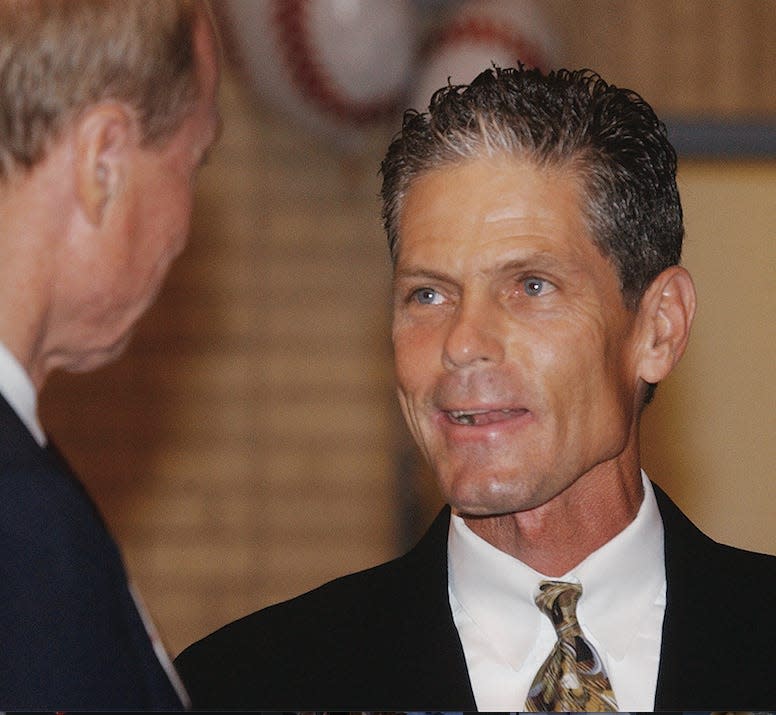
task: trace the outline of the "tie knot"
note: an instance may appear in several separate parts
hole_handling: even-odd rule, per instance
[[[576,609],[577,603],[582,593],[582,585],[574,583],[553,581],[542,581],[539,586],[539,592],[536,596],[535,601],[537,605],[550,619],[555,629],[559,633],[569,627],[577,624]]]
[[[533,681],[526,700],[526,710],[534,712],[617,712],[617,703],[602,661],[592,644],[585,637],[576,618],[576,606],[583,590],[580,584],[553,581],[544,581],[539,584],[539,592],[535,599],[537,606],[551,619],[558,638],[550,654],[542,665]]]

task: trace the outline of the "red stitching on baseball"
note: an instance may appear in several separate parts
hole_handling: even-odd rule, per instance
[[[294,82],[304,94],[326,112],[333,115],[339,120],[357,125],[369,123],[390,114],[394,107],[396,98],[384,97],[368,102],[356,102],[342,94],[328,75],[320,62],[316,60],[316,53],[308,31],[308,14],[309,0],[275,0],[273,14],[273,18],[280,37],[280,46]]]
[[[539,67],[545,63],[546,59],[543,52],[532,42],[518,33],[506,29],[487,18],[468,17],[452,22],[433,37],[429,41],[424,49],[424,55],[454,44],[467,41],[500,45],[517,60],[528,66]]]

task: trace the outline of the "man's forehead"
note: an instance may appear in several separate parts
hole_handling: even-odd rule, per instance
[[[406,194],[399,212],[398,235],[394,264],[402,262],[402,248],[409,243],[413,252],[433,243],[448,244],[451,249],[454,243],[471,241],[489,243],[503,239],[566,237],[567,242],[585,241],[591,243],[582,206],[580,182],[571,171],[554,167],[541,167],[524,159],[508,157],[474,159],[434,169],[416,177]]]
[[[560,164],[541,164],[527,156],[498,154],[492,156],[476,156],[430,168],[413,177],[405,191],[399,207],[399,221],[404,220],[408,211],[419,208],[415,205],[419,195],[424,195],[427,187],[433,184],[433,194],[440,194],[448,200],[466,204],[468,208],[479,207],[488,211],[490,220],[496,220],[514,215],[514,201],[519,197],[521,188],[530,187],[545,198],[547,206],[556,206],[559,202],[571,200],[576,208],[581,208],[584,191],[584,178],[571,161]]]

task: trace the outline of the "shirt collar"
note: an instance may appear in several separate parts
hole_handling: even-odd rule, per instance
[[[584,587],[578,607],[578,618],[584,631],[594,637],[612,657],[619,659],[623,657],[650,608],[664,596],[665,578],[662,522],[651,484],[642,470],[644,497],[636,517],[626,528],[558,580],[579,581]],[[449,587],[452,596],[512,666],[518,668],[533,647],[544,617],[533,601],[539,582],[548,578],[520,561],[494,547],[471,531],[460,516],[452,514],[448,539]]]
[[[13,354],[0,341],[0,392],[5,398],[40,446],[45,446],[47,441],[42,427],[37,416],[37,393],[30,377]]]

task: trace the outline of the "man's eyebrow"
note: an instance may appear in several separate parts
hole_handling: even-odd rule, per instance
[[[508,260],[503,263],[496,266],[494,271],[502,273],[507,273],[515,271],[556,268],[563,265],[563,261],[555,254],[547,251],[540,251]]]
[[[539,251],[506,260],[488,269],[489,273],[497,273],[501,274],[527,270],[547,270],[560,267],[565,264],[558,256],[551,252]],[[424,279],[448,282],[455,282],[454,278],[444,272],[429,268],[411,265],[404,268],[399,267],[394,270],[394,281],[405,279]]]
[[[397,268],[394,272],[393,278],[394,282],[401,280],[411,280],[415,279],[426,280],[430,280],[442,282],[454,282],[451,276],[439,271],[418,266],[410,266],[406,268]]]

